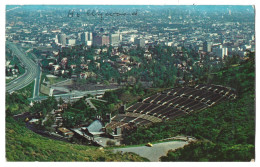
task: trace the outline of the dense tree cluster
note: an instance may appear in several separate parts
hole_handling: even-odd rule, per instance
[[[198,141],[200,142],[195,142],[185,146],[182,148],[175,151],[169,151],[167,155],[168,156],[163,156],[159,159],[162,161],[187,161],[185,162],[194,161],[246,161],[250,161],[254,156],[254,152],[255,150],[254,145],[245,145],[239,144],[230,146],[222,143],[220,144],[215,144],[211,142],[207,141]]]
[[[11,93],[13,94],[6,93],[6,113],[7,115],[11,115],[20,114],[20,113],[28,111],[29,107],[28,108],[29,104],[29,100],[28,102],[27,97],[19,93]]]
[[[30,112],[33,113],[40,113],[40,111],[43,115],[44,116],[45,116],[54,109],[57,109],[58,108],[57,104],[58,106],[58,103],[54,96],[50,96],[45,100],[40,101],[42,102],[35,102],[33,106],[30,108]]]
[[[81,49],[86,47],[83,45],[78,45],[71,48],[65,48],[61,53],[60,51],[56,59],[48,59],[48,57],[42,57],[42,61],[43,69],[47,72],[53,72],[54,68],[49,65],[50,61],[56,65],[61,65],[61,68],[60,70],[65,70],[69,71],[62,74],[61,73],[55,74],[69,79],[73,75],[78,75],[85,72],[92,72],[97,75],[87,78],[87,81],[97,83],[97,82],[108,83],[109,80],[120,84],[123,82],[127,82],[130,77],[134,78],[136,84],[138,81],[152,82],[154,87],[160,88],[173,87],[177,84],[179,80],[183,80],[186,82],[200,78],[209,72],[216,71],[222,67],[222,60],[216,65],[216,57],[210,60],[208,55],[200,57],[198,53],[193,50],[187,49],[184,48],[182,51],[176,51],[171,47],[158,45],[151,47],[147,50],[140,48],[125,50],[120,47],[117,50],[122,54],[130,56],[130,60],[126,65],[132,69],[123,73],[119,72],[120,65],[117,61],[118,56],[112,54],[112,47],[107,47],[107,51],[103,52],[102,51],[105,47],[101,47],[99,54],[95,53],[95,46],[87,49]],[[61,64],[62,58],[67,58],[67,64],[62,65]],[[87,64],[88,68],[86,69],[82,68],[80,64]],[[71,65],[77,65],[73,70]],[[37,49],[33,51],[37,54]],[[231,59],[231,63],[236,60]],[[99,68],[96,64],[100,64]]]
[[[63,114],[64,124],[64,126],[68,127],[72,127],[78,125],[85,124],[94,120],[97,115],[95,110],[89,107],[86,103],[84,99],[81,99],[79,100],[70,106],[69,106],[67,110],[66,108]]]

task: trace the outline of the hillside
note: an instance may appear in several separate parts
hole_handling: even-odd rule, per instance
[[[97,147],[86,146],[68,143],[60,141],[50,139],[46,138],[34,133],[25,127],[24,123],[18,120],[18,122],[11,117],[7,115],[6,122],[6,155],[7,161],[148,161],[135,154],[129,153],[120,154],[122,153],[113,153],[110,151],[105,149],[101,149]]]
[[[127,144],[141,144],[179,135],[183,135],[196,137],[199,141],[191,144],[183,148],[168,152],[167,156],[161,157],[161,161],[249,161],[255,157],[255,77],[255,71],[254,55],[251,54],[248,60],[243,62],[238,66],[232,66],[210,76],[209,83],[220,84],[234,88],[238,91],[238,96],[236,100],[226,101],[202,111],[190,113],[190,114],[173,120],[154,124],[148,128],[139,127],[136,131],[132,131],[125,135],[124,142]],[[113,153],[105,149],[103,150],[96,147],[86,146],[74,144],[48,139],[32,132],[26,128],[23,120],[17,121],[12,118],[13,115],[29,110],[25,95],[15,94],[6,96],[6,155],[7,161],[148,161],[132,153]]]
[[[223,102],[217,105],[202,111],[192,113],[183,117],[178,118],[172,121],[155,124],[147,128],[139,128],[134,132],[130,132],[125,139],[124,142],[128,144],[140,144],[178,135],[193,136],[200,140],[198,143],[194,143],[176,151],[169,151],[168,155],[160,159],[163,161],[249,161],[254,158],[255,154],[255,84],[255,73],[254,54],[251,53],[248,60],[235,67],[226,68],[219,72],[213,75],[210,82],[213,83],[236,88],[239,97],[236,100]]]

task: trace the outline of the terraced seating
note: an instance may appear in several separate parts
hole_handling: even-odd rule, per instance
[[[224,90],[222,91],[226,92],[231,90],[231,88],[230,88],[217,85],[214,85],[214,88],[218,89],[220,91]],[[216,89],[216,91],[217,91],[217,90]]]
[[[198,104],[196,105],[195,105],[191,107],[190,108],[195,111],[195,110],[199,110],[203,108],[206,108],[208,106],[205,104]]]
[[[152,115],[168,107],[166,106],[161,105],[161,106],[158,107],[146,113],[147,114]]]
[[[180,96],[186,92],[184,91],[188,91],[189,90],[188,86],[187,88],[183,88],[179,90],[175,93],[175,95]]]
[[[114,121],[120,122],[124,117],[123,115],[117,114],[119,115],[115,115],[117,116],[113,118],[113,122]]]
[[[132,112],[141,106],[143,103],[139,102],[131,106],[127,109],[128,112]]]
[[[190,108],[196,105],[202,105],[204,104],[197,101],[194,101],[190,103],[186,105],[186,106]]]
[[[154,116],[157,116],[162,115],[174,109],[171,107],[166,107],[166,108],[161,110],[154,114]]]
[[[206,85],[202,84],[201,84],[199,85],[198,85],[193,88],[198,89],[199,89],[199,90],[204,88]]]
[[[196,89],[187,87],[187,89],[185,90],[181,96],[184,97],[189,97],[191,93],[196,91]]]
[[[160,122],[163,121],[159,118],[149,115],[138,113],[126,113],[125,116],[127,116],[139,118],[145,119],[154,123],[156,122]]]
[[[206,90],[212,92],[214,92],[219,94],[224,95],[228,92],[232,91],[235,92],[234,90],[231,90],[231,88],[229,88],[217,85],[198,85],[193,88],[198,89]]]
[[[198,90],[194,89],[194,90],[187,93],[186,94],[188,97],[192,95],[194,97],[199,96],[197,94],[201,95],[199,94],[201,94],[201,90]]]
[[[135,117],[131,117],[125,116],[124,117],[120,122],[124,122],[127,123],[135,119]]]
[[[109,126],[114,127],[124,127],[129,128],[134,125],[148,125],[152,123],[160,122],[163,120],[169,120],[189,113],[194,111],[203,109],[213,105],[220,101],[230,98],[236,98],[236,92],[230,88],[225,87],[217,85],[201,85],[203,84],[192,87],[186,87],[171,89],[169,89],[151,96],[145,99],[141,102],[139,102],[131,106],[127,109],[125,114],[120,114],[114,117],[109,125]]]
[[[151,122],[146,120],[142,120],[144,121],[139,122],[139,125],[146,125],[151,124]]]
[[[221,88],[219,88],[217,89],[213,92],[220,94],[224,93],[225,92],[227,91]]]
[[[211,101],[213,102],[216,101],[220,100],[222,98],[226,98],[224,97],[219,94],[214,94],[208,97],[207,98]]]
[[[136,117],[140,116],[140,113],[135,113],[127,112],[126,111],[125,116]]]
[[[185,105],[187,106],[188,104],[194,102],[194,100],[192,99],[187,99],[179,103],[180,106]]]
[[[173,110],[163,115],[162,118],[168,120],[169,119],[173,119],[178,116],[181,115],[187,114],[186,113],[182,111],[177,109],[173,109]]]
[[[184,88],[174,88],[176,89],[172,89],[168,94],[169,95],[174,95],[179,91],[183,89]]]
[[[179,104],[179,103],[184,101],[188,99],[186,98],[180,97],[177,99],[172,100],[174,101],[170,101],[171,105],[171,106],[175,106]]]
[[[169,95],[167,96],[159,102],[156,104],[162,104],[171,100],[175,98],[176,96]]]
[[[229,96],[227,97],[230,98],[235,99],[236,98],[236,94],[233,93]]]
[[[226,88],[215,85],[212,85],[212,89],[214,92],[224,90],[224,91],[228,89]]]
[[[106,127],[106,128],[110,128],[113,129],[117,127],[119,127],[125,124],[124,122],[117,122],[113,123],[115,122],[111,123],[113,122],[109,123]]]
[[[150,97],[144,100],[143,102],[148,103],[150,103],[160,95],[156,94],[154,95],[153,95]]]
[[[202,99],[203,97],[202,96],[206,93],[208,93],[208,91],[204,90],[200,90],[196,92],[193,92],[195,93],[191,96],[196,100],[197,99]]]
[[[160,93],[163,94],[169,94],[172,90],[173,89],[169,89],[165,90],[162,92]]]
[[[113,127],[117,122],[112,121],[111,123],[110,121],[110,123],[105,126],[107,127]]]
[[[180,111],[180,110],[176,108],[172,108],[172,109],[166,112],[164,112],[164,113],[159,116],[161,117],[166,117],[172,113],[174,113]]]
[[[163,105],[172,105],[170,104],[174,103],[174,101],[175,101],[181,98],[181,97],[176,96],[172,96],[174,97],[168,101],[163,103]]]
[[[145,119],[154,123],[156,122],[160,122],[163,121],[159,118],[153,116],[142,114],[144,115],[140,115],[139,118],[141,118]]]
[[[205,94],[200,95],[201,98],[206,98],[212,95],[214,93],[212,92],[206,91],[208,92],[203,93]]]
[[[186,113],[181,111],[177,111],[179,112],[173,113],[169,115],[168,116],[169,119],[173,119],[177,117],[185,115]]]
[[[151,105],[144,109],[142,113],[146,113],[160,106],[161,105],[155,104],[151,104]]]
[[[152,103],[156,104],[168,96],[164,94],[159,95],[156,99],[155,98],[152,102]]]
[[[135,120],[134,119],[134,123],[138,124],[139,123],[145,120],[146,119],[138,118]]]
[[[141,113],[144,109],[153,104],[147,103],[143,103],[142,105],[135,110],[135,112]]]

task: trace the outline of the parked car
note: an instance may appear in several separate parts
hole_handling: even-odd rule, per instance
[[[153,146],[151,143],[147,143],[146,146],[151,147]]]

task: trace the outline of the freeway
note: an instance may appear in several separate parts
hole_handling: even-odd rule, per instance
[[[33,98],[35,98],[39,97],[40,86],[41,74],[41,68],[39,63],[38,61],[37,74],[35,80],[34,89],[33,94]]]
[[[15,44],[8,41],[6,41],[6,47],[7,47],[13,51],[13,52],[25,67],[25,73],[19,77],[14,80],[10,82],[6,85],[6,91],[11,92],[22,89],[23,88],[30,84],[36,78],[39,73],[40,68],[38,66],[35,62],[26,56],[26,55],[22,49],[18,48]]]
[[[28,100],[35,101],[39,101],[47,99],[47,96],[39,96],[40,83],[41,75],[41,68],[40,63],[37,59],[37,58],[33,53],[32,55],[35,59],[34,61],[28,57],[27,57],[25,52],[21,49],[16,46],[15,44],[8,41],[6,41],[6,46],[11,49],[24,66],[25,68],[25,73],[7,84],[6,87],[6,91],[11,92],[24,88],[32,82],[35,81],[33,93],[33,97]],[[62,98],[66,101],[73,100],[75,100],[88,94],[95,95],[100,94],[104,94],[106,90],[107,91],[110,90],[114,90],[112,89],[100,89],[102,90],[83,91],[85,92],[78,91],[74,91],[70,93],[66,94],[53,95],[57,99]]]
[[[32,55],[35,59],[34,61],[28,57],[27,57],[25,52],[21,49],[16,46],[15,44],[8,41],[6,41],[6,46],[11,49],[24,66],[25,68],[25,73],[7,84],[6,87],[6,91],[11,92],[24,88],[32,82],[35,81],[33,93],[33,97],[28,99],[34,101],[40,101],[48,98],[45,96],[39,96],[40,83],[41,75],[41,70],[40,63],[37,59],[37,58],[33,53]],[[94,95],[99,94],[103,94],[108,90],[112,90],[110,89],[103,89],[101,90],[88,91],[82,92],[76,91],[72,93],[56,95],[53,96],[57,98],[57,99],[61,97],[65,100],[70,100],[82,97],[88,94]]]

